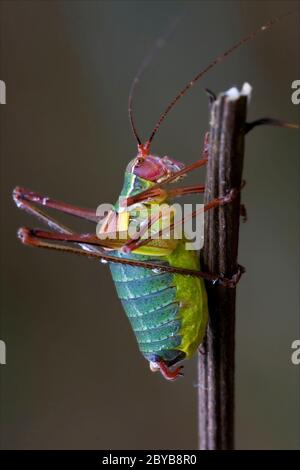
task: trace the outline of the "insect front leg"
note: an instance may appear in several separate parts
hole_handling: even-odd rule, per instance
[[[176,222],[172,222],[167,229],[170,230],[174,230],[178,225],[183,224],[189,219],[195,217],[201,213],[218,207],[232,202],[237,196],[240,190],[236,189],[232,189],[227,195],[214,199],[206,204],[201,208],[194,211],[189,215],[182,218]],[[160,213],[148,221],[146,227],[137,234],[135,238],[128,241],[124,244],[123,250],[126,254],[126,252],[130,252],[148,243],[149,239],[143,239],[142,237],[146,231],[152,227],[154,223],[156,223],[161,215]],[[195,193],[194,188],[196,187],[191,187],[189,188],[182,188],[186,194],[190,194]],[[161,237],[163,234],[165,229],[151,235],[154,238]],[[204,192],[204,187],[201,187],[201,192]],[[190,192],[188,191],[192,188]]]
[[[121,204],[127,207],[140,202],[145,202],[150,199],[154,198],[160,195],[166,185],[186,175],[190,172],[207,164],[207,156],[205,150],[202,158],[198,160],[192,164],[175,173],[160,183],[158,183],[151,187],[151,188],[141,192],[136,195],[126,198],[125,197]]]
[[[158,232],[151,234],[152,238],[161,238],[165,230],[174,230],[179,224],[183,225],[188,219],[195,217],[201,213],[230,203],[236,198],[239,193],[241,189],[233,189],[224,196],[216,198],[211,201],[207,203],[201,208],[194,211],[190,214],[188,216],[182,217],[179,221],[173,222],[165,229],[163,229]],[[149,244],[149,239],[141,238],[145,231],[140,231],[136,238],[127,242],[122,249],[126,254],[136,250],[142,246]],[[222,281],[222,276],[218,276],[217,280],[215,281],[224,286],[229,287],[235,287],[245,270],[242,266],[238,266],[238,271],[234,274],[230,280],[227,279],[224,284]],[[147,224],[147,229],[151,229],[152,225],[157,222],[158,218],[157,215],[154,219],[150,219]],[[244,181],[242,186],[244,186]]]

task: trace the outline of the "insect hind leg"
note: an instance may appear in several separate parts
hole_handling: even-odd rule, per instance
[[[45,224],[55,232],[63,234],[72,235],[74,232],[68,227],[60,222],[56,219],[50,216],[30,202],[22,197],[20,191],[21,188],[16,187],[13,193],[13,197],[14,201],[18,208],[23,210],[29,214],[32,215]],[[26,229],[19,229],[18,234],[19,239],[25,244],[29,244],[38,247],[43,245],[34,240],[34,243],[30,235],[30,231]],[[97,247],[92,246],[79,242],[79,244],[84,251],[89,252],[100,253]],[[44,246],[47,248],[49,246]]]
[[[33,203],[45,207],[57,210],[76,217],[96,223],[102,218],[97,215],[95,210],[91,209],[84,208],[62,202],[49,197],[39,193],[26,189],[17,186],[13,191],[13,197],[14,201],[19,208],[27,210],[25,203]]]

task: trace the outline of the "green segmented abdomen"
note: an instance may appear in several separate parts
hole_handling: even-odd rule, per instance
[[[110,264],[110,267],[117,292],[137,339],[140,350],[147,360],[151,361],[155,361],[160,358],[167,362],[174,362],[178,356],[182,356],[182,352],[176,349],[180,345],[182,338],[179,332],[181,325],[181,320],[179,316],[179,304],[176,300],[176,288],[173,274],[160,272],[144,268],[120,264]],[[150,257],[146,256],[131,254],[130,259],[150,261]],[[158,263],[162,262],[162,258],[151,258],[151,261]],[[114,255],[128,258],[128,255],[124,255],[117,251]]]

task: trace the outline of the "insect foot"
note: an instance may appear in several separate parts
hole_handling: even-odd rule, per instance
[[[240,191],[240,190],[237,189],[236,188],[232,189],[225,195],[225,196],[221,198],[221,205],[224,205],[233,201],[237,196]]]
[[[236,273],[230,278],[226,278],[222,276],[219,277],[217,281],[217,284],[224,287],[229,288],[235,288],[241,277],[244,272],[245,274],[246,269],[243,266],[239,265],[238,264],[238,269]]]
[[[243,188],[245,187],[246,183],[246,182],[244,179],[241,184],[240,188],[234,188],[230,190],[227,194],[219,199],[220,203],[220,205],[224,205],[229,203],[233,201],[238,195]]]
[[[29,244],[31,233],[31,231],[27,228],[23,227],[19,229],[18,228],[17,236],[23,244]]]
[[[13,199],[17,207],[20,208],[22,205],[22,189],[19,187],[15,187],[13,191]]]

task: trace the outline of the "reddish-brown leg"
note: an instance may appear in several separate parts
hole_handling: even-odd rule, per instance
[[[71,253],[99,260],[143,267],[149,269],[161,270],[163,272],[168,272],[196,276],[227,287],[234,287],[240,275],[236,275],[230,280],[215,274],[185,269],[175,268],[170,266],[157,263],[147,262],[121,258],[109,255],[105,250],[107,248],[116,249],[120,249],[122,244],[118,247],[114,244],[119,241],[104,240],[100,240],[92,234],[74,234],[71,229],[45,213],[24,199],[17,199],[16,203],[19,207],[40,220],[58,233],[48,232],[40,230],[32,230],[25,228],[19,230],[18,235],[22,243],[35,247],[48,249]],[[75,243],[79,244],[82,249],[78,249],[61,244],[47,243],[44,239]],[[240,273],[243,273],[241,268]]]
[[[29,214],[32,215],[47,225],[53,230],[62,233],[70,234],[73,232],[69,228],[55,219],[51,217],[43,211],[24,199],[16,197],[14,196],[14,200],[18,208],[23,210]]]
[[[107,247],[106,240],[103,241],[104,243],[93,235],[85,234],[66,234],[49,232],[35,229],[21,228],[18,232],[18,236],[23,244],[39,248],[44,248],[64,252],[80,255],[105,262],[110,262],[134,266],[154,270],[157,272],[165,272],[174,273],[202,278],[213,283],[217,283],[225,287],[234,287],[237,281],[237,278],[228,279],[219,275],[189,269],[173,267],[167,264],[156,262],[139,261],[128,258],[120,258],[110,254],[109,251],[104,251]],[[54,240],[79,244],[84,249],[75,248],[71,246],[67,246],[61,243],[52,243]],[[52,240],[50,243],[44,240]]]
[[[34,216],[47,225],[53,230],[60,233],[60,234],[71,235],[73,234],[72,230],[54,218],[51,217],[43,211],[24,199],[15,198],[14,200],[19,208],[23,210],[29,214]],[[31,231],[28,229],[19,229],[18,235],[22,242],[26,244],[31,244],[35,247],[34,243],[29,243],[30,239],[28,235]],[[95,253],[99,253],[99,249],[90,245],[86,245],[78,241],[82,249],[88,252],[89,254],[92,249]]]
[[[172,189],[167,190],[159,187],[157,188],[154,187],[147,190],[147,195],[146,200],[144,192],[140,193],[132,198],[125,199],[126,203],[128,202],[132,203],[132,199],[136,203],[148,201],[152,199],[163,198],[163,199],[183,196],[189,194],[202,193],[206,190],[204,185],[192,185],[190,186]],[[124,207],[125,203],[123,200],[121,206]]]
[[[204,205],[204,207],[198,210],[193,211],[190,215],[180,220],[175,223],[170,224],[170,227],[167,227],[167,230],[173,230],[177,225],[181,224],[187,220],[196,216],[201,212],[205,212],[209,210],[228,203],[232,202],[237,195],[240,190],[232,189],[226,196],[214,199],[208,203]],[[141,239],[142,235],[153,225],[153,223],[157,221],[159,217],[159,215],[152,219],[145,228],[144,226],[135,239],[130,240],[126,243],[122,249],[125,253],[129,253],[134,250],[148,243],[150,239]],[[165,229],[151,236],[156,236],[160,237],[164,232]]]
[[[24,201],[34,203],[49,208],[55,209],[61,212],[71,215],[93,222],[99,223],[100,217],[96,215],[96,211],[94,210],[79,207],[56,200],[44,195],[20,187],[16,187],[13,192],[13,198],[17,206],[21,208]]]
[[[131,246],[135,246],[135,243],[139,243],[144,234],[163,216],[161,212],[149,218],[149,220],[146,220],[140,228],[139,232],[135,237],[130,239],[126,242],[122,248],[123,252],[130,252],[136,248],[131,248]],[[206,190],[204,185],[195,185],[191,186],[173,189],[165,191],[160,188],[154,191],[157,191],[156,196],[164,194],[164,196],[169,197],[176,197],[198,193],[202,193]],[[148,243],[147,238],[144,242],[144,244]]]
[[[21,237],[25,229],[27,236],[33,237],[36,239],[44,240],[55,241],[69,242],[79,244],[84,244],[101,248],[102,249],[118,249],[122,247],[123,241],[118,239],[114,240],[106,239],[101,240],[95,235],[88,233],[80,233],[80,234],[72,232],[60,232],[62,233],[55,232],[51,232],[39,229],[33,229],[21,228],[20,231]]]
[[[156,184],[150,188],[134,196],[126,198],[122,201],[122,205],[127,206],[127,207],[138,202],[147,200],[153,196],[157,190],[161,190],[165,185],[170,183],[174,181],[192,171],[197,168],[199,168],[207,163],[207,157],[206,157],[199,160],[177,172],[165,180],[161,183]]]

